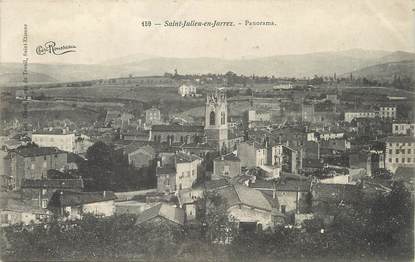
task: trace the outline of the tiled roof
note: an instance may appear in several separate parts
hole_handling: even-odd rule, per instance
[[[82,179],[23,179],[21,187],[24,188],[47,188],[66,189],[81,189],[84,187]]]
[[[199,156],[191,154],[181,153],[183,152],[178,152],[176,155],[176,163],[183,163],[192,162],[196,160],[201,160],[201,158]]]
[[[55,147],[27,147],[23,148],[20,148],[13,151],[14,152],[24,157],[32,157],[48,155],[56,154],[60,154],[65,153],[66,155],[66,152],[64,152]]]
[[[116,195],[112,191],[92,192],[78,192],[66,190],[57,190],[53,195],[50,202],[51,206],[59,207],[72,206],[78,206],[84,204],[100,202],[108,201],[117,199]]]
[[[215,190],[226,202],[227,208],[237,205],[244,205],[262,210],[271,211],[273,207],[279,205],[276,199],[269,200],[263,193],[258,190],[251,188],[239,184],[235,184],[219,188]]]
[[[223,160],[229,161],[240,162],[240,159],[238,157],[231,153],[232,154],[228,154],[226,155],[220,156],[214,159],[216,161],[225,161]]]
[[[310,190],[311,181],[309,180],[301,180],[288,179],[284,180],[280,180],[276,182],[275,187],[276,191],[280,191],[301,192],[309,192]],[[250,187],[253,188],[260,190],[273,190],[274,188],[273,181],[269,180],[267,181],[258,179],[254,181],[256,182],[250,184]]]
[[[216,189],[230,185],[230,183],[225,179],[220,179],[218,180],[213,180],[207,181],[205,182],[205,186],[207,190],[212,190]]]
[[[133,143],[125,147],[125,153],[128,154],[135,152],[138,150],[142,150],[141,151],[146,153],[149,155],[154,155],[154,150],[152,146],[148,145],[142,145],[142,143]]]
[[[202,126],[193,126],[175,125],[153,125],[151,129],[152,131],[159,132],[198,132],[203,133],[204,131],[204,127]]]
[[[184,225],[184,216],[185,218],[184,210],[179,208],[174,207],[167,204],[161,203],[144,211],[141,214],[137,219],[136,221],[136,225],[138,225],[155,218],[157,217],[161,217],[178,224],[180,225]]]

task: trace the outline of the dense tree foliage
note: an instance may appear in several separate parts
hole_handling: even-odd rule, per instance
[[[86,156],[87,160],[81,163],[79,168],[79,172],[85,180],[85,189],[88,191],[99,191],[103,190],[124,191],[152,188],[156,186],[155,163],[152,163],[149,167],[145,167],[138,170],[131,166],[126,159],[121,153],[117,152],[111,147],[102,142],[97,142],[87,150]]]
[[[1,237],[2,257],[6,260],[54,260],[61,258],[72,260],[103,260],[176,261],[266,261],[307,259],[307,261],[331,261],[341,259],[350,261],[387,260],[410,261],[413,257],[413,204],[410,194],[402,183],[396,183],[391,193],[368,199],[363,199],[353,207],[342,206],[337,208],[333,223],[327,224],[318,218],[306,222],[303,228],[279,226],[272,231],[244,232],[224,230],[233,225],[224,212],[224,202],[220,197],[210,196],[210,209],[203,221],[207,224],[193,224],[183,227],[168,224],[149,224],[135,225],[135,217],[126,215],[101,218],[86,216],[81,220],[70,222],[55,221],[47,226],[42,225],[25,227],[20,225],[4,228]],[[232,238],[231,244],[223,245],[224,241],[217,241],[223,236]]]

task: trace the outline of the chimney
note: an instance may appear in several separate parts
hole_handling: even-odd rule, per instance
[[[106,196],[106,191],[104,189],[103,194],[104,199]]]

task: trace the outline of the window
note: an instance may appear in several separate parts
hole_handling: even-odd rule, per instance
[[[34,170],[35,168],[35,164],[31,164],[31,169]]]
[[[46,160],[46,156],[44,156],[44,160]]]
[[[47,208],[48,200],[44,199],[42,201],[42,208]]]
[[[46,195],[47,191],[47,189],[42,189],[42,195]]]
[[[285,205],[281,205],[281,213],[284,214],[286,213],[286,206]]]
[[[389,158],[389,163],[392,163],[392,158]]]
[[[405,163],[405,158],[402,158],[402,163]]]
[[[399,159],[397,157],[395,160],[395,163],[399,163]]]
[[[397,154],[399,154],[399,149],[396,149],[395,152]]]
[[[411,149],[407,149],[407,153],[410,154],[411,154]]]
[[[195,170],[192,170],[192,178],[195,174]]]
[[[410,163],[411,162],[411,158],[407,158],[407,162]]]
[[[221,124],[224,125],[225,125],[225,121],[226,123],[225,118],[225,114],[223,111],[221,114]]]
[[[210,125],[215,125],[215,112],[212,111],[210,114]]]
[[[389,154],[392,154],[392,149],[389,149]]]

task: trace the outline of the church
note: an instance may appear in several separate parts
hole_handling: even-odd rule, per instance
[[[233,148],[235,143],[236,143],[244,138],[241,136],[235,136],[233,132],[229,129],[228,120],[228,107],[226,95],[223,91],[217,90],[216,92],[207,95],[205,107],[205,117],[204,126],[190,125],[153,125],[150,132],[150,140],[159,143],[167,143],[171,145],[176,143],[187,144],[207,144],[217,149],[217,151],[226,152]]]

